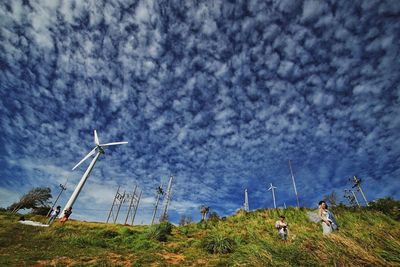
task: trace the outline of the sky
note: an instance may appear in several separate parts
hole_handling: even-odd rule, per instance
[[[190,216],[197,222],[200,218],[199,205],[207,205],[221,216],[228,216],[244,206],[244,190],[248,189],[250,210],[273,207],[272,194],[267,190],[271,182],[276,188],[277,206],[297,205],[288,163],[291,159],[301,206],[316,207],[319,200],[334,191],[344,203],[343,190],[352,186],[348,179],[354,175],[362,178],[362,186],[369,201],[388,196],[400,199],[400,2],[396,0],[378,1],[256,0],[236,1],[111,1],[3,0],[0,4],[0,205],[5,208],[33,187],[50,187],[54,197],[59,193],[59,184],[67,182],[67,190],[60,196],[59,205],[65,205],[89,163],[90,159],[75,170],[70,170],[94,147],[93,130],[97,130],[101,143],[127,140],[129,144],[106,148],[106,155],[101,155],[74,206],[71,219],[105,222],[118,186],[131,193],[136,185],[143,191],[134,224],[146,224],[150,222],[155,202],[156,188],[162,180],[164,188],[171,174],[174,178],[169,214],[170,221],[177,223],[182,215]],[[127,203],[121,209],[120,220],[125,219]]]

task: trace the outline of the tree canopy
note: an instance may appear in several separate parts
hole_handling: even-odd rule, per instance
[[[13,211],[16,212],[20,210],[21,209],[32,209],[33,211],[45,208],[49,208],[49,199],[52,198],[51,191],[51,189],[47,187],[37,187],[32,189],[21,197],[19,201],[12,204],[8,209]]]

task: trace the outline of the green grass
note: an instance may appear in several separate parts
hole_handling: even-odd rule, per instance
[[[4,212],[0,213],[0,266],[31,266],[37,264],[44,266],[225,266],[400,266],[400,223],[382,213],[369,210],[357,210],[342,208],[334,211],[341,226],[339,231],[329,236],[323,236],[320,224],[309,222],[306,214],[308,210],[289,208],[283,211],[289,223],[289,238],[287,242],[279,240],[274,224],[278,217],[277,210],[257,210],[249,213],[241,212],[222,221],[212,222],[205,222],[178,227],[166,223],[153,226],[129,226],[70,221],[63,226],[56,222],[49,228],[34,227],[18,223],[19,216]],[[45,222],[47,218],[27,215],[27,219]]]

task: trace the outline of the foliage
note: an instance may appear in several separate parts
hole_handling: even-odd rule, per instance
[[[234,249],[235,243],[233,239],[223,234],[218,232],[213,232],[215,233],[211,233],[204,238],[203,239],[201,245],[204,249],[210,253],[229,253],[233,251]]]
[[[337,195],[335,191],[332,191],[332,193],[328,195],[326,195],[323,197],[323,201],[324,201],[330,206],[328,207],[333,207],[337,205]]]
[[[148,230],[147,233],[147,237],[150,239],[160,241],[167,241],[167,236],[171,234],[172,228],[172,224],[171,224],[168,222],[162,222],[162,223],[155,225],[151,226]]]
[[[348,208],[341,204],[332,209],[341,226],[340,231],[323,237],[320,224],[310,222],[307,216],[309,210],[290,207],[286,209],[261,209],[249,212],[240,212],[217,222],[203,221],[198,224],[191,224],[180,227],[174,227],[168,223],[150,226],[129,226],[99,223],[80,222],[71,220],[62,226],[57,220],[51,227],[34,227],[18,223],[19,214],[0,212],[0,266],[156,266],[329,266],[400,266],[400,223],[383,213],[394,209],[384,210],[388,207],[396,207],[394,200],[390,200],[372,202],[370,208]],[[287,242],[280,240],[274,225],[280,214],[284,214],[289,224],[289,237]],[[47,218],[43,216],[25,214],[27,220],[46,222]]]
[[[214,222],[219,221],[220,219],[220,218],[217,213],[218,212],[211,212],[209,216],[209,221]]]
[[[32,212],[31,213],[35,215],[41,215],[46,216],[48,213],[50,209],[50,207],[49,206],[45,206],[43,207],[39,207],[32,209]]]
[[[33,210],[45,207],[49,210],[49,200],[52,196],[51,193],[51,189],[47,187],[37,187],[32,189],[27,193],[21,197],[19,201],[14,203],[9,207],[8,206],[8,210],[16,212],[21,209],[33,209]]]
[[[398,221],[400,221],[400,201],[396,200],[390,197],[379,199],[377,200],[369,203],[369,205],[368,209],[373,210],[379,211],[385,214]]]

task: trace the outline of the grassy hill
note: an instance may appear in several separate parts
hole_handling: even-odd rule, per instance
[[[342,209],[335,210],[336,217],[341,225],[340,231],[328,236],[322,236],[321,225],[307,221],[307,210],[290,208],[284,211],[290,227],[289,240],[285,243],[278,239],[274,224],[278,216],[275,210],[259,210],[248,213],[240,212],[221,221],[194,224],[178,227],[174,227],[169,224],[163,224],[156,226],[128,226],[72,221],[68,221],[63,227],[57,222],[48,228],[34,227],[18,223],[18,216],[7,213],[0,213],[0,266],[155,266],[305,266],[400,266],[400,223],[378,212],[362,210]],[[47,218],[35,216],[28,219],[45,222]]]

